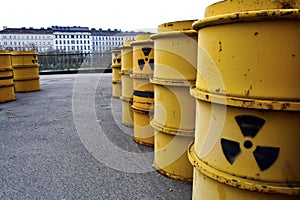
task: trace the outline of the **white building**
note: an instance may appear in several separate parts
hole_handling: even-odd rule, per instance
[[[101,29],[97,30],[93,28],[91,29],[92,43],[92,51],[95,52],[108,52],[117,47],[122,46],[124,41],[127,40],[135,40],[135,37],[139,34],[145,33],[143,32],[121,32],[123,31],[117,29],[111,30],[112,29],[104,30]]]
[[[53,38],[52,29],[50,28],[45,29],[43,28],[38,29],[30,28],[8,28],[4,27],[4,30],[0,31],[0,49],[8,49],[13,51],[34,50],[41,52],[51,51],[53,46]]]
[[[25,50],[35,50],[39,53],[44,52],[56,51],[57,52],[75,52],[80,53],[103,52],[109,52],[116,47],[122,46],[125,40],[135,40],[136,35],[141,34],[145,32],[123,32],[117,29],[111,30],[112,29],[104,30],[101,29],[97,30],[93,28],[91,30],[87,27],[73,26],[53,26],[50,28],[45,29],[43,28],[38,29],[30,28],[4,28],[4,30],[0,30],[0,49],[7,49],[12,51]]]
[[[53,35],[54,37],[53,42],[53,46],[54,50],[66,52],[71,52],[69,51],[87,53],[91,52],[91,33],[88,27],[84,27],[76,26],[71,27],[67,26],[68,27],[62,26],[52,26]]]

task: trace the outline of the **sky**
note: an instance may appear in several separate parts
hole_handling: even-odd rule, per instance
[[[5,26],[9,28],[34,27],[32,28],[51,27],[52,25],[63,26],[79,26],[100,29],[120,29],[123,31],[136,31],[143,30],[155,32],[159,24],[176,21],[200,19],[204,17],[204,11],[207,6],[221,0],[183,0],[179,1],[171,0],[100,0],[97,1],[93,0],[50,0],[6,0],[1,2],[1,7],[0,30]]]

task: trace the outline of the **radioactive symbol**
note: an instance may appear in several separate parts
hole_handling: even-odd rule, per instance
[[[117,58],[119,54],[118,53],[114,53],[113,63],[116,64],[116,63],[120,64],[121,62],[121,58]]]
[[[255,137],[259,132],[259,131],[265,123],[264,119],[255,116],[247,115],[242,115],[234,117],[244,137],[249,138],[244,141],[243,146],[247,149],[251,149],[253,146],[251,139]],[[273,165],[273,164],[277,159],[279,155],[280,148],[276,147],[264,146],[257,146],[253,152],[254,157],[261,171],[266,170]],[[233,164],[238,156],[240,155],[242,151],[240,145],[242,145],[238,142],[223,138],[221,138],[221,146],[225,157],[230,164]]]
[[[138,59],[138,63],[140,70],[143,70],[144,67],[147,62],[150,66],[151,70],[154,70],[154,59],[149,59],[150,51],[151,53],[152,49],[151,47],[145,47],[141,49],[143,50],[142,51],[144,55],[144,58],[142,59]]]

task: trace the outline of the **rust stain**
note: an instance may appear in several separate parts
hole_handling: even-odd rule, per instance
[[[220,53],[223,49],[222,48],[222,43],[223,42],[219,41],[219,51]]]

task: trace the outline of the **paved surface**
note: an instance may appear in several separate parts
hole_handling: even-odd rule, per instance
[[[155,171],[151,165],[153,160],[153,148],[136,144],[132,139],[133,129],[121,125],[121,100],[111,97],[111,74],[73,74],[71,75],[41,75],[41,91],[28,93],[16,93],[17,100],[9,103],[0,104],[0,199],[58,199],[62,200],[77,199],[191,199],[192,191],[192,184],[167,178]]]

